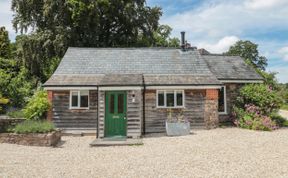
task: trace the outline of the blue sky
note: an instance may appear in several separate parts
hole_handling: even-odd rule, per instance
[[[186,38],[192,45],[200,48],[204,48],[215,53],[220,53],[224,52],[239,39],[252,41],[259,44],[260,53],[268,58],[269,62],[267,70],[269,71],[278,72],[277,79],[283,83],[288,83],[288,25],[287,21],[288,13],[288,0],[176,0],[147,0],[147,4],[151,6],[160,6],[163,10],[163,15],[160,20],[160,24],[169,24],[173,29],[172,36],[179,37],[181,31],[186,31]],[[14,16],[10,9],[10,0],[0,0],[0,26],[6,26],[9,32],[10,37],[13,41],[16,35],[12,27],[11,21]]]

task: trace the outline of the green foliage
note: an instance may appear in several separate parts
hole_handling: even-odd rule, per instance
[[[251,84],[244,86],[240,91],[240,95],[237,99],[237,101],[236,105],[240,108],[244,108],[245,104],[252,104],[260,108],[261,112],[267,115],[278,110],[279,110],[280,106],[282,105],[283,101],[274,90],[271,89],[267,86],[263,84]]]
[[[14,110],[16,111],[11,111],[7,112],[7,115],[11,118],[24,118],[24,114],[22,110]]]
[[[279,90],[278,88],[278,93],[281,98],[283,98],[284,102],[284,103],[281,108],[288,110],[288,85],[286,84],[279,84],[278,86]]]
[[[273,113],[277,113],[282,103],[282,101],[277,92],[273,90],[264,84],[249,84],[240,89],[240,93],[233,108],[234,122],[237,126],[244,128],[256,130],[264,130],[269,131],[277,128],[277,126],[282,126],[281,118]]]
[[[50,107],[50,104],[47,97],[47,92],[42,90],[40,90],[36,92],[35,93],[23,110],[24,115],[26,119],[31,120],[36,120],[43,119],[45,116]]]
[[[158,27],[158,22],[162,13],[160,7],[150,7],[146,5],[145,0],[110,1],[106,0],[37,0],[26,1],[18,0],[12,0],[12,9],[14,13],[13,25],[16,31],[25,32],[29,29],[32,29],[32,34],[19,36],[16,40],[17,52],[17,57],[22,60],[29,73],[34,76],[43,83],[48,79],[51,72],[46,73],[51,69],[50,63],[56,58],[62,58],[68,46],[89,47],[110,47],[151,46],[155,43],[153,33]],[[174,38],[170,43],[176,43]]]
[[[154,46],[167,47],[179,47],[180,45],[180,40],[177,38],[170,38],[170,36],[172,29],[170,26],[166,25],[160,25],[157,30],[153,33],[155,41]]]
[[[283,125],[284,127],[284,123],[286,122],[286,119],[278,114],[279,113],[272,113],[270,116],[271,118],[277,125],[282,127]]]
[[[281,109],[286,110],[288,111],[288,104],[283,104],[281,107]]]
[[[36,121],[29,120],[25,121],[16,125],[16,127],[14,129],[15,132],[19,134],[36,133],[47,133],[55,130],[55,128],[54,124],[48,121]]]
[[[0,94],[0,113],[4,112],[3,111],[3,106],[8,104],[9,103],[9,99],[2,97],[1,92]]]
[[[255,130],[270,131],[278,128],[277,127],[275,120],[274,122],[270,117],[264,115],[261,112],[260,108],[252,104],[248,104],[250,105],[245,105],[245,107],[243,108],[235,107],[234,106],[233,111],[235,118],[234,123],[238,126],[242,128]]]
[[[244,41],[240,40],[234,45],[230,47],[228,52],[227,52],[224,54],[230,55],[234,55],[239,56],[246,60],[246,62],[252,66],[257,69],[264,70],[267,66],[267,59],[265,56],[261,56],[259,55],[258,46],[257,44],[253,43],[250,41]]]
[[[8,35],[8,31],[6,31],[5,27],[0,27],[0,57],[6,58],[10,58],[11,56],[11,50],[10,41]]]
[[[1,65],[0,72],[0,86],[6,86],[4,87],[0,87],[0,92],[10,100],[10,106],[18,107],[22,107],[25,103],[27,97],[31,96],[33,85],[29,80],[28,76],[27,71],[24,67],[19,68],[14,60],[2,59],[0,58]]]

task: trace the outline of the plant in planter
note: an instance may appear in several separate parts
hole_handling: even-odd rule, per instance
[[[171,108],[169,109],[168,110],[168,116],[166,122],[166,132],[168,136],[177,136],[188,135],[190,132],[190,123],[185,117],[182,109],[174,116],[173,117],[173,112]]]

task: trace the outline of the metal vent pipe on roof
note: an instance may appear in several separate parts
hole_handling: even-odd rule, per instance
[[[185,45],[186,47],[185,42],[185,31],[182,31],[181,34],[181,48],[184,49],[185,49]]]

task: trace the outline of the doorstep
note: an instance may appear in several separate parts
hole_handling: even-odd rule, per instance
[[[127,146],[131,145],[129,146],[136,145],[143,145],[142,139],[122,139],[116,140],[104,138],[105,139],[95,139],[91,144],[90,142],[90,146]]]

